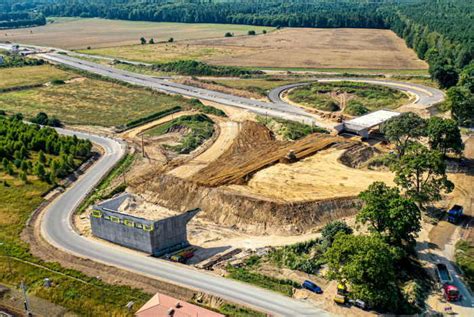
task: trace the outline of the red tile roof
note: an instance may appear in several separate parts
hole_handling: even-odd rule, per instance
[[[139,317],[225,317],[223,315],[189,303],[174,298],[163,294],[157,293],[142,307],[137,311],[136,316]]]

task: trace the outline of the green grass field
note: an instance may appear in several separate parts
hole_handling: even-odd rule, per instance
[[[21,112],[27,117],[32,117],[42,110],[51,116],[55,116],[67,124],[110,126],[117,126],[136,119],[179,105],[185,105],[190,101],[178,96],[170,96],[138,88],[128,87],[123,85],[105,81],[84,78],[68,84],[37,88],[28,90],[0,94],[0,108],[12,113]]]
[[[131,300],[135,301],[136,309],[152,296],[125,286],[113,286],[105,283],[76,271],[62,268],[56,263],[50,262],[46,263],[31,255],[28,245],[20,239],[20,235],[28,218],[33,211],[43,200],[42,195],[52,186],[44,182],[40,181],[35,177],[30,176],[27,184],[15,177],[9,176],[0,169],[0,244],[0,283],[17,287],[23,280],[28,287],[28,292],[84,316],[133,316],[127,310],[125,306]],[[42,287],[44,278],[49,278],[53,285],[49,288]],[[13,258],[5,258],[6,255]]]
[[[43,65],[39,66],[32,66],[9,68],[0,68],[0,89],[6,89],[25,86],[44,84],[56,79],[63,80],[68,80],[75,77],[79,77],[79,76],[59,69],[49,65]]]
[[[203,114],[196,114],[198,115],[183,116],[175,119],[167,123],[158,126],[147,131],[146,135],[150,137],[162,135],[177,129],[183,129],[187,130],[179,144],[172,146],[166,146],[171,150],[181,154],[187,154],[194,150],[206,140],[210,138],[214,132],[213,121]]]
[[[289,92],[288,97],[291,101],[321,110],[328,111],[336,111],[341,109],[346,102],[346,107],[344,111],[352,115],[361,115],[367,112],[384,108],[393,109],[397,108],[407,102],[409,98],[403,93],[397,90],[386,87],[363,83],[349,82],[336,82],[332,83],[314,83],[309,86],[301,87],[295,89]]]

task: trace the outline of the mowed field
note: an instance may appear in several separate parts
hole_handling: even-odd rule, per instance
[[[281,30],[255,36],[248,36],[191,40],[153,45],[138,45],[115,47],[86,51],[87,53],[112,56],[133,60],[148,62],[166,62],[171,60],[188,59],[197,59],[211,64],[267,68],[308,69],[363,69],[392,70],[397,69],[408,70],[427,70],[427,64],[418,58],[414,52],[406,46],[405,42],[389,30],[363,29],[322,29],[300,28],[286,28]]]
[[[68,80],[78,76],[79,75],[72,74],[52,66],[44,64],[46,65],[30,67],[6,68],[0,69],[0,89],[7,89],[16,87],[45,84],[53,80]]]
[[[45,112],[49,115],[55,116],[67,124],[90,125],[95,125],[107,127],[120,125],[133,120],[179,105],[184,105],[190,101],[178,96],[171,96],[138,88],[134,88],[110,82],[80,77],[76,74],[62,71],[50,66],[45,67],[41,66],[25,67],[17,69],[16,74],[17,78],[23,78],[29,74],[43,73],[44,77],[35,81],[40,83],[61,77],[65,79],[69,77],[78,77],[63,85],[46,85],[38,88],[0,93],[0,109],[13,113],[21,112],[28,117],[34,116],[39,112]],[[12,69],[0,69],[0,88],[10,81],[4,74]]]
[[[89,47],[96,48],[137,44],[141,42],[139,38],[144,37],[148,40],[152,38],[156,41],[166,41],[171,37],[176,41],[223,37],[226,32],[232,32],[236,36],[245,35],[250,29],[260,33],[265,29],[269,31],[274,28],[242,25],[166,23],[132,21],[112,20],[92,18],[83,19],[79,18],[52,18],[48,20],[55,22],[40,27],[2,30],[1,40],[22,43],[72,49],[85,49]]]

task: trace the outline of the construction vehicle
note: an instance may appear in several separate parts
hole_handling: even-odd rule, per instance
[[[172,255],[170,258],[171,261],[181,263],[186,263],[186,261],[194,256],[195,249],[191,248],[190,248],[178,252]]]
[[[340,305],[344,305],[346,302],[346,297],[343,295],[336,294],[333,300],[334,300],[334,302]]]
[[[339,295],[343,295],[343,296],[347,295],[348,291],[347,292],[347,288],[344,284],[340,283],[337,286],[337,294]]]
[[[447,218],[448,222],[455,224],[459,222],[459,221],[462,217],[463,213],[463,207],[459,205],[455,205],[448,211],[447,216]]]

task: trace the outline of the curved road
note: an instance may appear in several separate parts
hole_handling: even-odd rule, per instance
[[[435,88],[413,83],[407,83],[389,80],[366,78],[336,77],[338,78],[323,78],[315,79],[315,81],[322,82],[330,82],[347,81],[369,83],[369,84],[380,85],[396,89],[409,93],[416,96],[416,100],[412,103],[422,109],[426,109],[444,100],[445,96],[441,90]],[[294,88],[310,85],[310,81],[305,83],[298,83],[281,86],[274,89],[269,92],[268,97],[273,103],[281,105],[290,105],[281,98],[281,97],[284,92]]]
[[[308,303],[288,298],[282,295],[246,284],[208,274],[186,266],[172,263],[130,251],[124,248],[114,247],[81,236],[73,229],[71,221],[74,210],[86,196],[89,191],[93,190],[102,177],[116,164],[125,153],[125,145],[119,141],[112,139],[89,134],[58,129],[61,134],[70,135],[75,135],[80,138],[86,138],[103,147],[105,154],[88,171],[47,208],[41,223],[41,233],[48,242],[58,248],[84,258],[92,259],[97,262],[121,268],[154,278],[212,294],[236,303],[252,307],[279,316],[329,316],[326,312]]]
[[[242,283],[219,277],[190,268],[136,253],[123,248],[116,248],[81,236],[75,232],[71,224],[71,219],[75,209],[89,192],[93,190],[102,177],[118,162],[125,152],[125,146],[119,141],[94,135],[58,129],[60,133],[69,135],[74,134],[81,138],[86,138],[103,147],[105,152],[99,161],[95,164],[61,196],[52,203],[46,211],[41,224],[41,232],[48,242],[57,247],[79,256],[155,278],[213,294],[233,302],[239,303],[280,316],[324,316],[329,314],[307,303],[288,298],[281,295]],[[137,85],[148,87],[160,91],[208,100],[258,113],[311,124],[320,125],[315,118],[300,108],[283,102],[280,98],[282,92],[293,87],[286,86],[273,90],[270,94],[270,98],[273,102],[268,103],[174,83],[150,76],[133,73],[59,54],[40,54],[47,60]],[[438,91],[419,85],[369,79],[351,79],[349,80],[377,83],[414,93],[419,97],[417,101],[420,105],[428,106],[445,98]],[[328,82],[343,79],[323,79]]]

